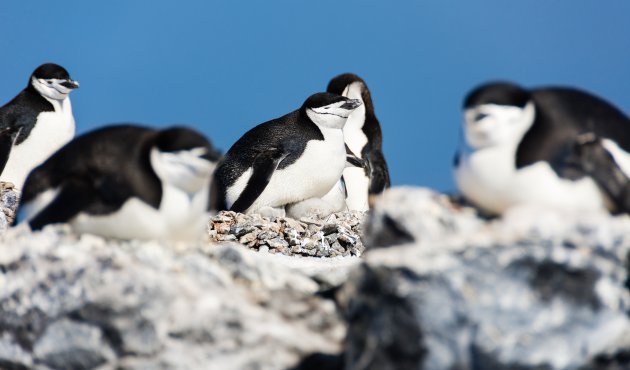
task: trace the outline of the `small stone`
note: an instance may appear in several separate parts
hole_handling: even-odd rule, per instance
[[[326,223],[321,229],[321,230],[324,235],[328,235],[333,233],[337,231],[337,225],[333,223]]]
[[[268,253],[269,251],[269,246],[265,245],[263,245],[259,248],[259,252]]]
[[[258,239],[261,240],[268,240],[272,239],[277,238],[279,234],[277,232],[269,231],[261,231],[257,236]]]
[[[250,233],[242,235],[239,239],[239,243],[243,244],[247,244],[257,240],[257,233],[255,232],[250,232]]]
[[[214,228],[217,232],[219,234],[227,234],[230,232],[230,228],[231,229],[229,224],[221,223],[214,223]],[[233,238],[236,239],[236,237]]]
[[[246,225],[242,226],[234,226],[230,228],[229,232],[230,234],[234,234],[237,238],[239,238],[247,234],[257,231],[257,228],[251,225]]]
[[[281,248],[285,248],[289,246],[289,243],[287,242],[283,239],[278,238],[274,238],[274,239],[267,240],[267,244],[268,244],[270,248],[280,249]]]

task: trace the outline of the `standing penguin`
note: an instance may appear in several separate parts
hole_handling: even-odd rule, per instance
[[[260,124],[243,135],[229,150],[215,172],[215,179],[220,195],[226,201],[222,208],[238,212],[259,213],[268,216],[284,215],[286,205],[303,201],[312,198],[320,198],[330,190],[341,177],[346,161],[346,153],[342,130],[349,115],[361,105],[360,101],[329,93],[318,93],[309,97],[299,109],[279,118]]]
[[[356,75],[348,73],[337,76],[330,81],[326,91],[361,101],[362,105],[349,116],[343,130],[345,142],[350,152],[362,159],[364,164],[362,167],[356,166],[346,168],[343,172],[343,178],[347,194],[346,201],[348,209],[352,210],[365,211],[369,210],[369,196],[380,194],[390,186],[390,179],[387,165],[382,150],[382,135],[379,122],[375,114],[370,92],[365,82]],[[335,195],[328,193],[324,199],[334,198]],[[330,192],[338,191],[343,187],[338,187]]]
[[[208,200],[208,189],[213,171],[220,156],[202,135],[188,128],[176,127],[160,130],[131,125],[117,125],[96,130],[76,138],[52,156],[30,174],[26,181],[17,216],[36,230],[53,223],[69,223],[76,232],[125,239],[155,239],[188,240],[199,237],[203,233]]]
[[[71,79],[67,71],[62,67],[56,64],[49,63],[39,66],[30,77],[27,87],[23,90],[12,100],[0,108],[0,181],[13,183],[16,187],[21,189],[28,174],[31,170],[72,139],[75,132],[75,124],[69,95],[71,91],[79,87],[79,83]]]
[[[455,180],[460,191],[469,201],[489,213],[500,214],[513,205],[526,203],[571,210],[608,209],[612,211],[630,212],[630,119],[609,103],[593,95],[576,89],[559,87],[536,89],[529,91],[511,83],[491,83],[480,86],[469,93],[464,102],[464,145],[455,158]]]

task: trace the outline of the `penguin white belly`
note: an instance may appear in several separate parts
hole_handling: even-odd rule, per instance
[[[129,198],[119,210],[111,214],[98,216],[81,213],[71,220],[70,224],[77,233],[89,233],[109,237],[124,239],[156,239],[179,240],[195,240],[201,236],[205,226],[205,210],[208,199],[208,192],[205,188],[191,196],[187,193],[177,188],[168,185],[163,187],[163,196],[158,210],[135,198]]]
[[[26,139],[21,143],[12,147],[6,166],[0,177],[4,181],[12,182],[17,188],[21,189],[28,175],[32,169],[42,163],[55,152],[67,143],[74,137],[75,131],[75,123],[70,105],[69,98],[66,103],[63,104],[63,108],[58,111],[40,113],[37,117],[37,122]]]
[[[346,183],[347,193],[346,203],[349,210],[360,211],[365,211],[369,210],[369,202],[368,204],[369,179],[363,168],[351,167],[344,169],[343,173],[344,179]]]
[[[460,156],[460,164],[455,171],[455,179],[458,187],[463,194],[476,205],[490,212],[498,214],[517,204],[532,204],[561,209],[578,210],[600,210],[610,207],[610,202],[592,179],[587,177],[576,181],[559,178],[547,162],[538,162],[532,165],[516,170],[514,163],[514,153],[496,148],[487,148]]]
[[[340,178],[344,169],[346,158],[343,134],[340,129],[333,129],[321,128],[325,140],[312,140],[308,142],[303,153],[294,163],[283,169],[274,172],[264,190],[247,211],[253,211],[265,206],[277,207],[311,198],[320,198],[330,191]]]

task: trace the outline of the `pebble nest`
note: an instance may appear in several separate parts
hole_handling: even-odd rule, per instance
[[[322,257],[353,256],[360,256],[365,248],[361,239],[362,231],[362,223],[365,216],[364,212],[343,212],[335,213],[325,217],[313,215],[296,220],[288,217],[263,217],[257,214],[243,214],[230,211],[221,211],[209,221],[208,228],[209,239],[213,242],[236,241],[254,250],[276,254]]]

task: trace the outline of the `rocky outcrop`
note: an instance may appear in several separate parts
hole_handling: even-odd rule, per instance
[[[630,252],[630,217],[601,214],[567,214],[532,208],[516,208],[500,219],[488,220],[444,195],[420,188],[398,188],[387,191],[361,227],[354,215],[339,214],[333,219],[265,219],[226,212],[210,220],[210,238],[226,242],[187,244],[107,240],[89,235],[75,236],[64,226],[48,227],[34,234],[21,225],[0,236],[0,369],[86,369],[109,370],[168,369],[290,369],[557,370],[630,370],[630,298],[627,262]],[[360,245],[339,241],[360,232],[367,251]]]
[[[338,352],[346,329],[332,302],[316,296],[319,285],[299,269],[303,269],[314,275],[336,264],[349,265],[347,260],[330,259],[321,269],[315,260],[301,259],[302,264],[292,269],[292,263],[279,257],[251,251],[239,245],[173,245],[156,242],[115,242],[88,235],[76,237],[62,227],[49,227],[39,233],[31,233],[22,226],[3,235],[0,260],[0,369],[284,369],[294,364],[309,352]]]
[[[389,191],[378,204],[367,226],[368,251],[363,264],[351,275],[338,296],[349,325],[344,356],[344,369],[469,369],[473,370],[580,369],[630,369],[630,295],[627,288],[628,271],[627,264],[630,247],[630,218],[626,216],[612,217],[606,214],[565,214],[530,208],[515,209],[503,218],[487,222],[477,217],[472,209],[456,206],[445,197],[428,190],[399,188]]]

